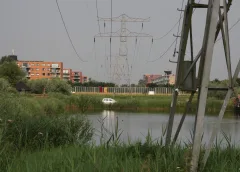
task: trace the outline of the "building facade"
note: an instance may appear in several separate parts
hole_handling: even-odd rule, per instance
[[[153,83],[154,83],[158,85],[165,85],[169,84],[170,85],[174,85],[175,83],[175,75],[171,74],[172,75],[165,75],[155,79],[154,81],[153,79]]]
[[[82,72],[78,71],[72,71],[71,78],[72,76],[71,80],[72,78],[72,83],[82,83]]]
[[[87,76],[83,76],[82,79],[82,83],[84,83],[88,82],[88,77]]]
[[[23,70],[26,72],[26,77],[31,80],[38,79],[47,79],[58,78],[63,79],[63,63],[61,62],[54,62],[36,61],[17,61],[17,65]]]
[[[66,81],[71,81],[72,83],[72,69],[63,69],[63,79]]]
[[[153,83],[153,81],[157,78],[161,77],[161,75],[155,74],[146,74],[143,76],[143,80],[144,80],[146,85],[152,83]]]

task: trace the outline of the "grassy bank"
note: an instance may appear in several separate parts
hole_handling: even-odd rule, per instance
[[[83,94],[79,95],[75,95],[67,96],[61,99],[69,100],[68,104],[71,110],[75,110],[80,109],[80,111],[88,111],[86,110],[96,111],[106,109],[118,111],[122,111],[145,112],[169,112],[172,96],[168,95],[157,95],[153,96],[143,95],[108,95],[100,94],[90,95]],[[207,103],[206,113],[210,114],[214,114],[219,112],[221,108],[223,102],[222,100],[218,100],[214,98],[208,98]],[[177,106],[177,112],[183,112],[189,97],[188,95],[180,95],[178,99]],[[117,103],[113,105],[103,105],[100,101],[104,98],[111,98],[116,99]],[[193,100],[191,108],[190,113],[196,112],[197,104],[197,96],[195,96]],[[227,111],[233,111],[233,105],[231,100],[227,107]],[[54,97],[54,95],[50,95],[50,97]]]
[[[24,112],[24,113],[29,115],[33,114],[45,114],[49,115],[58,114],[63,114],[84,113],[88,111],[95,111],[110,110],[121,111],[144,112],[169,112],[172,97],[167,95],[157,95],[153,96],[135,95],[134,96],[128,95],[100,95],[102,94],[94,95],[65,95],[58,93],[50,93],[44,97],[42,96],[37,96],[26,94],[12,94],[0,93],[0,99],[1,103],[0,108],[6,108],[4,113],[10,113],[15,114]],[[211,114],[215,114],[219,112],[221,108],[223,101],[212,98],[208,98],[207,103],[206,113]],[[177,104],[177,112],[183,112],[187,101],[189,96],[183,95],[179,97]],[[113,98],[118,102],[113,105],[103,105],[102,99],[107,97]],[[196,96],[193,100],[191,108],[189,113],[192,113],[196,112],[197,102]],[[231,100],[226,108],[228,112],[233,112],[233,105]]]
[[[10,163],[8,165],[8,172],[37,172],[41,171],[58,172],[65,172],[69,171],[76,172],[82,172],[97,171],[106,172],[110,171],[123,172],[130,172],[128,171],[136,172],[147,171],[160,172],[158,171],[167,172],[186,172],[189,167],[190,163],[189,163],[191,151],[186,147],[177,146],[174,148],[169,149],[157,144],[134,144],[130,145],[122,145],[106,147],[102,146],[72,146],[65,148],[59,148],[34,152],[23,152]],[[231,148],[223,150],[216,148],[211,153],[206,168],[202,171],[207,172],[234,172],[239,171],[240,166],[239,162],[240,150]]]
[[[82,115],[69,116],[68,113],[75,111],[86,112],[89,107],[97,109],[104,108],[101,102],[102,97],[80,96],[67,96],[59,94],[49,94],[48,97],[38,98],[30,95],[6,94],[1,92],[0,101],[0,166],[0,171],[13,172],[41,172],[45,171],[54,172],[68,172],[97,171],[101,172],[116,171],[136,172],[143,171],[185,172],[189,167],[189,162],[191,153],[190,144],[183,146],[178,145],[170,148],[165,147],[161,139],[158,143],[153,143],[150,136],[146,136],[146,143],[133,143],[123,144],[120,138],[121,134],[117,124],[113,133],[109,132],[109,138],[103,138],[101,144],[97,146],[92,144],[92,136],[94,131],[88,120]],[[221,149],[219,145],[212,150],[205,172],[226,172],[236,172],[240,167],[239,163],[240,149],[230,146],[225,149]],[[115,97],[121,104],[121,100],[126,107],[131,103],[140,105],[133,101],[143,100],[143,97],[136,97],[129,100],[128,97]],[[148,97],[158,102],[162,97]],[[68,109],[64,106],[75,106]],[[167,101],[167,97],[161,99]]]

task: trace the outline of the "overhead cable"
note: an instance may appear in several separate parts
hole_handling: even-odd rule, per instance
[[[58,9],[60,15],[65,29],[68,37],[73,49],[74,50],[76,54],[80,61],[81,60],[83,62],[88,62],[84,60],[83,60],[77,51],[74,45],[69,33],[64,20],[63,17],[63,16],[58,3],[58,0],[56,0],[56,2]]]

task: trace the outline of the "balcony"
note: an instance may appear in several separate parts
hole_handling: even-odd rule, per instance
[[[60,70],[51,70],[51,73],[60,73]]]
[[[57,64],[53,64],[52,63],[51,68],[59,69],[61,67]]]

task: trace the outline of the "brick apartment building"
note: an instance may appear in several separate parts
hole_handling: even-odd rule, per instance
[[[67,81],[72,81],[72,69],[63,69],[63,79]]]
[[[143,77],[144,82],[145,80],[145,84],[150,84],[151,83],[157,78],[161,77],[161,75],[150,74],[145,74]]]
[[[155,78],[155,79],[151,82],[156,84],[159,85],[167,85],[165,84],[174,85],[175,83],[175,75],[171,73],[173,72],[170,71],[164,71],[165,74],[160,76],[160,77]]]
[[[83,83],[82,80],[82,72],[78,71],[72,71],[71,75],[72,83]]]
[[[37,79],[41,79],[46,78],[46,79],[57,78],[63,79],[63,63],[61,62],[54,62],[36,61],[17,61],[17,65],[26,72],[26,77],[31,80]]]

